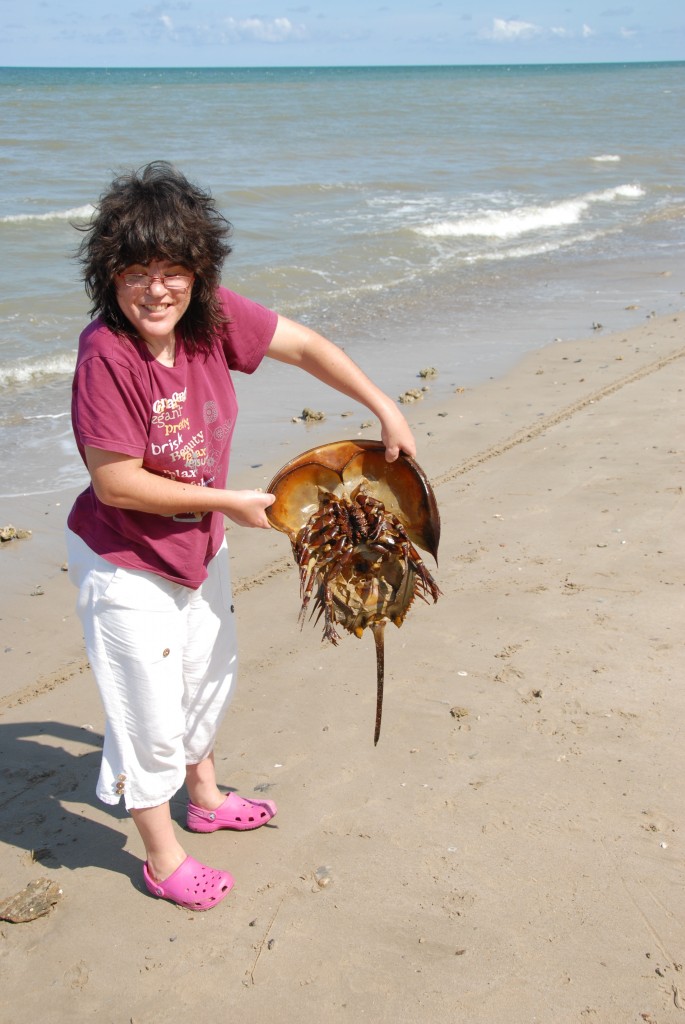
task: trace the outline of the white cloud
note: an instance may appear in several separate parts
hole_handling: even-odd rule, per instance
[[[637,30],[625,27],[621,27],[619,34],[623,39],[628,39],[632,38],[637,35]]]
[[[513,19],[506,19],[494,18],[491,30],[485,33],[486,37],[498,41],[516,41],[529,39],[539,35],[542,31],[539,26],[531,23]]]
[[[281,43],[293,39],[302,39],[305,35],[305,30],[303,26],[294,26],[289,19],[284,17],[268,20],[256,17],[252,17],[240,20],[229,16],[223,23],[229,38],[236,41],[247,40],[270,43]]]
[[[498,44],[514,44],[527,43],[532,41],[541,42],[582,40],[597,39],[597,32],[585,22],[580,26],[570,27],[564,24],[544,25],[526,21],[516,18],[493,18],[491,27],[479,33],[481,39],[486,39]],[[633,30],[629,28],[622,28],[619,33],[623,39],[629,39]]]
[[[168,15],[162,14],[159,19],[165,29],[169,32],[173,32],[174,28],[172,19]]]

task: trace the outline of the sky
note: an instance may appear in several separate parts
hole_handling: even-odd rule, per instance
[[[0,0],[0,66],[163,67],[251,67],[615,62],[685,60],[685,3],[681,0],[384,0],[292,0],[120,0]]]

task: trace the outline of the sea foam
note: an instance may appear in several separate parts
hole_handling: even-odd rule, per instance
[[[76,362],[76,352],[57,354],[32,360],[17,362],[0,368],[0,387],[9,387],[24,384],[30,382],[39,382],[41,378],[69,375],[73,374]]]
[[[508,211],[496,210],[483,210],[479,216],[440,221],[436,223],[416,228],[417,232],[428,237],[450,237],[454,238],[476,236],[503,240],[514,238],[530,232],[568,226],[577,224],[594,204],[612,202],[618,199],[634,199],[645,195],[644,191],[639,185],[628,184],[597,192],[593,192],[544,206],[522,206]]]
[[[30,222],[37,222],[69,220],[89,220],[94,212],[94,208],[90,203],[83,206],[60,211],[56,210],[40,214],[14,214],[0,217],[0,223],[10,223],[12,224]]]

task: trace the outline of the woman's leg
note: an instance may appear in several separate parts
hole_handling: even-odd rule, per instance
[[[211,832],[223,828],[242,830],[256,828],[268,822],[277,812],[276,805],[271,801],[245,799],[234,793],[224,794],[217,788],[213,750],[218,727],[225,713],[234,689],[237,667],[235,619],[227,548],[225,542],[207,567],[209,575],[200,588],[189,597],[187,632],[188,641],[184,650],[184,707],[186,722],[184,741],[186,760],[186,783],[189,795],[187,826],[193,832]]]
[[[105,803],[116,804],[123,796],[145,847],[146,861],[142,871],[149,891],[195,911],[215,906],[230,890],[234,881],[228,873],[205,867],[186,854],[174,831],[168,799],[182,786],[186,771],[184,744],[186,717],[183,705],[183,652],[187,637],[187,590],[151,574],[115,568],[90,550],[78,537],[68,532],[70,577],[79,589],[77,608],[82,620],[89,658],[104,705],[106,720],[102,765],[97,793]],[[196,773],[202,781],[195,790],[206,800],[212,793],[213,763]]]
[[[237,644],[228,552],[225,542],[207,567],[208,576],[199,589],[189,595],[183,665],[185,730],[186,783],[191,803],[210,811],[220,806],[227,796],[217,788],[213,750],[217,732],[234,692],[237,673]]]
[[[209,811],[216,810],[226,799],[225,795],[217,788],[214,759],[213,753],[199,762],[186,766],[186,784],[190,800],[194,804]]]
[[[169,802],[157,806],[141,809],[131,808],[130,813],[145,847],[148,872],[155,881],[161,882],[168,878],[181,864],[187,856],[177,839],[171,817]]]
[[[127,809],[157,807],[170,799],[182,785],[185,777],[183,685],[183,649],[186,637],[187,589],[149,573],[118,568],[91,551],[78,537],[67,533],[70,577],[80,590],[76,608],[83,624],[87,653],[105,710],[105,737],[97,796],[107,804],[115,804],[124,796]]]

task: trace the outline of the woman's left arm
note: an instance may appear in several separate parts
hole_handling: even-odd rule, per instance
[[[381,437],[386,449],[386,461],[395,461],[401,450],[412,457],[416,456],[416,445],[410,428],[405,418],[395,403],[371,381],[357,365],[336,345],[317,333],[303,325],[279,316],[275,332],[266,354],[272,358],[301,368],[326,384],[367,407],[381,422]]]

